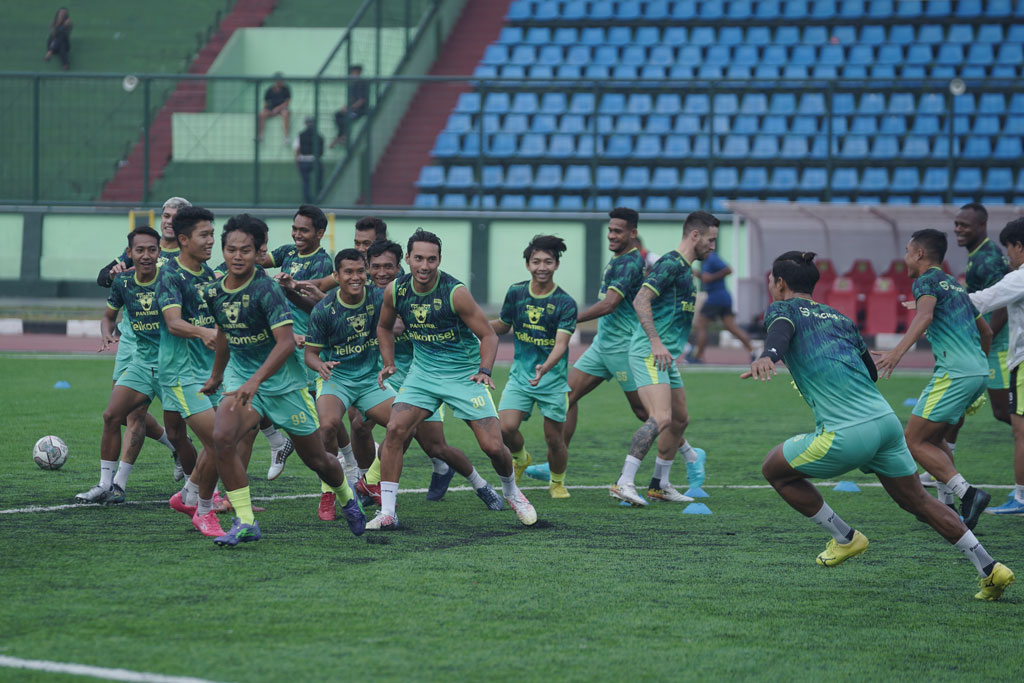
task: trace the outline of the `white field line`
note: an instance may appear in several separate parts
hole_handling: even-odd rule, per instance
[[[206,679],[184,676],[175,676],[144,672],[138,672],[127,670],[41,660],[30,660],[0,655],[0,667],[19,669],[24,669],[83,676],[102,679],[143,683],[214,683]]]
[[[97,504],[81,503],[73,503],[50,506],[32,506],[0,510],[0,515],[9,514],[26,514],[101,507]],[[321,493],[263,496],[253,496],[252,501],[267,502],[319,498]],[[726,489],[749,490],[772,489],[767,483],[757,485],[705,485],[703,489]],[[609,485],[572,485],[565,487],[571,490],[605,490]],[[168,500],[149,500],[147,501],[129,501],[121,505],[168,505]],[[1012,490],[1015,485],[975,484],[979,489]],[[427,492],[428,488],[400,489],[398,494],[421,494]],[[835,481],[811,482],[816,486],[824,488],[836,486],[839,482]],[[468,486],[449,487],[448,492],[472,492],[472,488]],[[858,487],[882,488],[879,482],[856,483]],[[547,490],[548,486],[522,486],[521,490],[532,491]]]

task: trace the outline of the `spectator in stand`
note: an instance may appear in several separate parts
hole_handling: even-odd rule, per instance
[[[350,124],[367,113],[369,100],[369,84],[362,77],[363,66],[355,64],[349,67],[348,73],[350,80],[348,86],[347,105],[340,108],[335,114],[335,121],[337,129],[337,135],[331,144],[331,148],[347,142],[347,136]]]
[[[733,272],[731,267],[713,250],[702,263],[699,277],[702,283],[702,289],[707,295],[697,319],[696,339],[697,343],[696,351],[686,358],[689,363],[704,363],[703,357],[707,344],[707,335],[708,325],[717,318],[721,318],[723,327],[739,340],[753,360],[754,352],[749,336],[737,326],[732,306],[732,299],[724,279]]]
[[[304,121],[306,126],[295,139],[294,146],[296,163],[302,180],[303,198],[305,204],[313,204],[316,197],[320,190],[322,178],[321,159],[324,147],[324,138],[316,131],[315,120],[314,116],[307,116]]]
[[[264,108],[260,111],[258,121],[258,140],[262,142],[266,119],[276,116],[281,116],[284,130],[284,138],[286,147],[290,136],[290,114],[289,107],[291,96],[290,90],[285,83],[281,71],[274,74],[275,82],[264,94]]]
[[[43,60],[48,62],[55,53],[61,61],[63,70],[69,70],[70,33],[72,29],[72,22],[67,8],[61,7],[57,11],[55,16],[50,26],[50,30],[47,42],[47,51]]]

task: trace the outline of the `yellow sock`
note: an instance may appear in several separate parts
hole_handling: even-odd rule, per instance
[[[550,474],[550,485],[564,485],[565,472],[560,473],[556,473],[552,471]]]
[[[517,463],[521,463],[525,460],[526,456],[526,451],[525,446],[520,450],[511,453],[513,460]]]
[[[328,493],[334,490],[333,489],[333,488],[321,480],[321,492],[324,493]]]
[[[379,457],[375,457],[373,462],[365,475],[366,483],[370,485],[376,485],[380,483],[381,479],[381,465]]]
[[[342,483],[339,487],[332,487],[324,484],[329,491],[333,491],[337,497],[337,502],[343,505],[350,501],[354,496],[350,486],[344,479]]]
[[[226,491],[227,496],[241,522],[245,524],[253,524],[254,518],[250,495],[250,486],[231,491]]]

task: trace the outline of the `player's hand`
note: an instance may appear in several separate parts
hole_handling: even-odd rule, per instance
[[[384,381],[396,373],[397,369],[393,364],[384,366],[379,372],[377,380],[379,386],[382,390],[386,390]]]
[[[667,372],[674,362],[672,355],[664,344],[659,341],[652,343],[652,354],[654,358],[655,364],[658,370]]]
[[[205,347],[211,350],[216,350],[217,329],[212,328],[204,328],[200,328],[199,337]]]
[[[916,300],[907,300],[900,303],[905,308],[909,310],[916,310]]]
[[[200,389],[199,392],[207,396],[215,394],[222,383],[222,377],[210,376]]]
[[[536,373],[535,377],[529,380],[529,384],[534,387],[538,385],[539,382],[542,377],[547,371],[542,364],[535,365]]]
[[[108,334],[102,338],[101,346],[97,352],[102,352],[117,343],[120,339],[112,334]]]
[[[305,344],[305,335],[295,334],[293,333],[295,343],[296,347],[300,349],[304,348]]]
[[[231,396],[235,397],[235,402],[231,408],[232,412],[237,405],[245,406],[248,405],[258,389],[260,383],[250,379],[234,391],[224,393],[224,397]]]
[[[757,359],[751,363],[749,370],[741,374],[741,379],[754,378],[763,381],[769,381],[777,372],[775,364],[768,356]]]
[[[482,384],[492,389],[495,389],[495,385],[492,378],[484,373],[478,372],[470,377],[470,380],[478,384]]]
[[[327,361],[323,362],[318,370],[318,374],[326,381],[330,379],[332,370],[339,364],[339,361]]]
[[[300,281],[296,283],[296,288],[298,292],[316,302],[317,302],[323,299],[328,295],[323,291],[314,283],[309,281]]]
[[[872,351],[871,353],[875,358],[875,364],[879,377],[890,378],[892,373],[902,358],[902,354],[898,354],[896,350],[892,350],[887,352]]]
[[[289,273],[282,273],[284,272],[273,275],[274,279],[283,287],[291,290],[295,290],[295,282]]]

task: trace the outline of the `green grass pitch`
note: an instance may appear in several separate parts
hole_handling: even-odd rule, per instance
[[[263,497],[262,541],[232,550],[218,549],[164,502],[176,489],[166,448],[148,441],[129,480],[129,506],[9,513],[28,506],[60,506],[95,483],[102,413],[110,387],[110,359],[0,356],[4,425],[0,461],[6,476],[0,491],[0,655],[227,681],[264,681],[362,678],[375,680],[850,679],[1007,680],[1021,675],[1020,630],[1024,586],[1013,586],[1001,603],[975,602],[976,573],[962,554],[893,504],[878,487],[862,486],[862,493],[824,492],[831,505],[872,541],[866,554],[830,571],[813,563],[828,537],[765,488],[727,488],[764,485],[759,464],[772,445],[812,427],[811,413],[783,375],[766,385],[739,381],[737,371],[683,371],[691,410],[690,442],[707,449],[710,516],[683,515],[681,505],[620,508],[602,488],[572,490],[572,499],[553,501],[544,489],[526,490],[541,518],[534,529],[520,526],[511,511],[489,512],[471,492],[454,490],[441,503],[428,503],[420,492],[399,495],[400,531],[352,537],[343,522],[319,522],[316,497],[287,498],[318,493],[317,479],[294,456],[277,482],[265,481],[269,450],[260,436],[250,469],[253,496]],[[603,486],[614,482],[636,423],[616,385],[605,384],[582,404],[580,428],[570,454],[569,486]],[[984,411],[962,430],[958,454],[961,469],[971,482],[1011,485],[1011,432]],[[984,515],[976,533],[994,557],[1022,572],[1021,519]],[[30,458],[31,445],[46,433],[64,437],[73,455],[60,472],[40,471]],[[917,395],[927,379],[922,374],[901,373],[881,387],[905,421],[904,398]],[[498,479],[464,425],[448,422],[449,435],[494,485]],[[416,446],[407,455],[402,487],[426,487],[431,469]],[[0,668],[0,680],[74,680],[68,676]],[[535,459],[543,460],[540,419],[535,417],[524,429]],[[863,485],[875,480],[857,471],[846,477]],[[654,455],[649,455],[637,483],[650,476]],[[1007,496],[1003,488],[990,490],[996,505]],[[677,485],[686,481],[682,465],[672,472]],[[51,389],[56,380],[70,381],[71,390]]]

